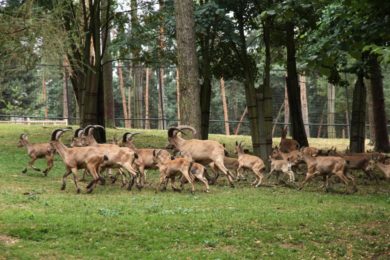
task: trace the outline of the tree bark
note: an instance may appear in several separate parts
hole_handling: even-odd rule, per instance
[[[286,74],[285,83],[285,90],[284,107],[284,123],[285,125],[289,125],[290,123],[290,113],[289,104],[287,88],[287,76]]]
[[[102,66],[104,95],[104,111],[105,127],[115,127],[115,113],[114,108],[113,85],[113,78],[112,58],[111,53],[106,49],[111,45],[110,25],[109,21],[110,9],[110,0],[102,0],[102,11],[101,16],[103,31],[101,36],[103,45],[105,49],[103,52]]]
[[[296,57],[295,59],[296,51],[295,46],[294,27],[294,23],[290,22],[286,24],[286,37],[287,59],[287,88],[291,120],[292,136],[299,143],[301,147],[305,146],[309,146],[303,122],[302,115],[300,95],[300,91],[298,81],[298,76],[296,66]]]
[[[159,68],[157,71],[158,79],[158,118],[159,116],[158,127],[160,129],[165,129],[166,127],[164,103],[164,77],[163,79],[164,74],[164,70],[163,68]]]
[[[150,70],[151,69],[147,68],[145,70],[146,77],[145,86],[145,98],[144,96],[145,104],[145,129],[150,129],[149,111],[149,84]]]
[[[179,71],[177,67],[176,70],[176,100],[177,116],[177,122],[179,126],[181,124],[180,115],[180,84],[180,80]]]
[[[364,85],[364,81],[363,72],[359,72],[357,76],[357,80],[355,86],[353,94],[352,115],[351,122],[350,147],[350,151],[358,153],[364,152],[365,142],[365,127],[366,105],[366,89]]]
[[[196,138],[200,138],[201,121],[200,100],[200,91],[198,71],[198,63],[195,46],[195,34],[194,11],[194,4],[192,0],[175,0],[174,3],[175,8],[176,26],[177,52],[178,67],[180,72],[180,92],[181,96],[180,103],[180,115],[181,123],[190,125],[197,130]]]
[[[48,117],[48,113],[47,98],[47,92],[46,81],[44,76],[43,74],[42,81],[42,99],[44,106],[44,117],[47,121]]]
[[[371,89],[373,101],[373,109],[375,129],[375,150],[379,152],[390,152],[389,137],[388,138],[387,122],[385,108],[384,96],[383,85],[383,79],[380,64],[379,64],[377,55],[371,54],[368,61],[369,63],[369,70],[371,85]]]
[[[236,128],[234,132],[235,135],[238,135],[239,130],[242,123],[245,117],[248,112],[248,108],[246,106],[243,113],[241,116]]]
[[[64,66],[63,73],[63,118],[68,120],[69,125],[71,123],[69,119],[69,107],[68,90],[68,77],[69,77],[66,66],[65,68]]]
[[[299,80],[300,84],[301,99],[302,107],[302,113],[305,130],[307,137],[310,137],[310,129],[309,124],[308,107],[307,97],[306,82],[306,76],[304,75],[300,75],[299,78],[301,79]]]
[[[220,80],[220,91],[222,103],[224,118],[225,135],[230,135],[228,112],[227,101],[226,102],[225,87],[225,83],[222,77]]]
[[[142,88],[143,90],[142,81],[142,74],[143,70],[139,61],[140,57],[141,45],[133,46],[131,50],[133,61],[133,76],[134,98],[134,114],[135,120],[133,124],[135,128],[143,128],[142,114],[143,102],[143,97]],[[131,0],[131,24],[132,34],[138,30],[140,26],[137,13],[138,7],[137,0]],[[134,37],[138,37],[135,34]]]
[[[375,128],[374,115],[372,91],[371,82],[369,79],[365,79],[364,82],[367,89],[367,111],[368,117],[367,115],[369,127],[369,135],[370,145],[374,145],[375,143]]]
[[[118,76],[120,93],[121,93],[122,107],[124,120],[124,124],[125,128],[131,128],[131,123],[129,119],[127,108],[126,95],[125,91],[123,75],[122,64],[120,63],[118,63],[117,72]]]
[[[336,138],[335,121],[335,87],[333,84],[329,83],[328,82],[327,95],[327,99],[328,97],[327,104],[327,128],[328,138]]]

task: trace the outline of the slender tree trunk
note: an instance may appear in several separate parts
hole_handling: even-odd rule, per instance
[[[131,126],[128,114],[127,108],[126,95],[125,91],[123,75],[122,68],[122,64],[120,63],[118,63],[117,71],[119,83],[119,87],[121,95],[122,103],[122,107],[124,120],[124,124],[125,128],[131,128]]]
[[[195,137],[200,138],[199,130],[201,129],[200,90],[198,72],[198,62],[196,54],[195,41],[194,4],[192,0],[175,0],[174,3],[175,7],[176,27],[177,49],[177,57],[180,74],[180,92],[181,96],[180,103],[180,118],[182,123],[193,126],[198,132]]]
[[[63,72],[63,118],[68,120],[69,125],[71,123],[69,119],[69,107],[68,90],[68,74],[67,69],[68,68],[64,67]]]
[[[321,111],[322,111],[321,114],[319,125],[317,134],[317,138],[320,138],[321,136],[321,135],[323,124],[325,109],[325,103],[324,105]]]
[[[310,137],[310,129],[309,124],[308,107],[307,96],[306,81],[306,77],[305,75],[301,75],[299,76],[300,80],[300,89],[301,95],[302,109],[302,113],[304,125],[307,137]]]
[[[47,90],[45,78],[43,75],[42,82],[42,98],[44,105],[44,116],[47,121],[48,118],[48,113],[47,96]]]
[[[164,82],[164,70],[161,66],[158,70],[159,92],[159,107],[158,111],[159,115],[158,117],[160,118],[158,126],[159,129],[166,129],[165,112],[165,104],[164,100],[165,98],[164,87],[165,89]],[[159,60],[161,61],[163,56],[163,52],[165,47],[164,41],[165,39],[164,34],[164,30],[163,17],[162,15],[160,16],[159,37]],[[164,8],[164,0],[159,0],[159,9],[161,13],[163,13],[162,12]],[[160,67],[162,63],[160,61]]]
[[[159,119],[158,128],[161,129],[165,129],[166,127],[164,107],[164,77],[163,79],[164,74],[164,70],[163,68],[159,68],[157,71],[158,81],[158,115]]]
[[[385,108],[384,96],[383,85],[383,79],[380,64],[379,64],[377,55],[371,54],[369,57],[369,71],[371,83],[371,89],[373,101],[373,109],[375,129],[375,151],[390,153],[389,136],[388,138],[387,122]]]
[[[287,77],[286,75],[285,85],[286,83],[285,87],[285,91],[284,106],[284,123],[285,125],[289,125],[290,123],[290,113],[289,104],[287,88]]]
[[[328,82],[328,86],[327,90],[328,90],[327,95],[328,99],[327,106],[327,126],[328,138],[336,138],[335,121],[335,87],[333,84],[329,83]]]
[[[245,117],[248,112],[248,107],[245,107],[244,111],[240,118],[239,123],[238,123],[236,128],[234,132],[235,135],[238,135],[239,130],[242,123]]]
[[[300,95],[300,91],[298,81],[298,76],[296,66],[296,59],[295,57],[296,53],[295,46],[294,27],[293,23],[289,22],[286,26],[286,36],[287,58],[287,87],[289,104],[292,130],[292,137],[299,143],[301,147],[305,146],[309,146],[306,134],[304,127],[302,116]]]
[[[149,82],[150,72],[149,68],[146,68],[145,71],[146,75],[145,90],[145,98],[144,96],[145,104],[145,129],[150,129],[149,111]]]
[[[230,135],[228,112],[227,101],[226,102],[225,87],[225,83],[222,77],[220,80],[220,89],[222,104],[223,108],[224,120],[225,133],[226,135]]]
[[[366,89],[364,83],[363,72],[359,72],[357,76],[357,80],[355,86],[353,94],[352,115],[351,123],[350,146],[350,152],[364,152],[365,142],[365,131],[366,97]]]
[[[176,100],[177,116],[177,122],[179,126],[181,124],[180,109],[180,84],[179,71],[176,67]]]
[[[365,79],[364,82],[367,89],[367,110],[369,126],[369,133],[370,145],[374,145],[375,143],[375,124],[374,120],[373,101],[372,92],[371,81],[367,79]]]
[[[278,113],[275,119],[275,123],[273,125],[272,132],[272,136],[274,136],[274,131],[275,133],[276,127],[277,125],[283,109],[285,104],[283,103],[282,103],[278,111]]]
[[[132,120],[134,115],[132,115],[133,110],[132,109],[132,103],[133,105],[132,99],[134,91],[134,84],[130,84],[130,85],[128,88],[128,93],[127,98],[128,96],[127,108],[127,112],[129,120],[129,128],[131,128],[133,127],[133,123]],[[128,75],[130,79],[130,82],[133,82],[134,75],[133,74],[133,70],[131,66],[130,65],[128,69],[129,73]],[[132,90],[133,88],[133,92]]]

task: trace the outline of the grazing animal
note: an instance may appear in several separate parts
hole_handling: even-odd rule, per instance
[[[252,171],[255,175],[256,176],[256,180],[251,184],[257,187],[262,184],[261,183],[264,176],[265,165],[262,159],[256,156],[244,153],[244,151],[241,141],[239,144],[236,140],[235,152],[238,156],[238,163],[239,165],[237,170],[238,174],[242,174],[241,173],[240,171],[244,169],[248,169]]]
[[[21,134],[19,140],[17,147],[26,147],[27,149],[27,153],[28,155],[31,159],[28,164],[28,166],[36,171],[40,171],[42,170],[34,166],[34,162],[38,159],[41,158],[45,158],[47,162],[47,167],[43,172],[45,177],[46,175],[47,177],[48,172],[52,169],[55,151],[51,146],[50,143],[30,143],[28,140],[28,136],[25,134]],[[27,172],[27,167],[26,167],[22,170],[23,174]]]

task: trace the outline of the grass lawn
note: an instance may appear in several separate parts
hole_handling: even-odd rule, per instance
[[[248,182],[239,182],[233,190],[228,186],[226,178],[221,177],[217,186],[211,186],[211,193],[203,193],[203,185],[197,184],[195,196],[190,194],[188,184],[182,193],[174,193],[170,188],[165,192],[154,193],[158,175],[157,171],[149,171],[147,177],[149,183],[143,191],[121,189],[119,184],[98,185],[92,194],[85,194],[85,183],[81,184],[83,194],[76,194],[72,178],[68,178],[68,185],[65,191],[60,190],[64,165],[57,155],[54,167],[46,178],[41,173],[30,170],[25,174],[20,173],[29,160],[24,148],[17,148],[16,144],[21,133],[27,133],[31,142],[47,142],[53,127],[14,125],[0,125],[0,259],[213,259],[370,259],[390,259],[390,183],[382,180],[377,184],[360,177],[357,182],[359,191],[352,195],[343,194],[344,186],[336,184],[334,192],[326,193],[320,188],[321,181],[317,180],[309,184],[301,191],[281,185],[273,185],[274,179],[267,180],[265,187],[253,188]],[[164,147],[167,141],[166,131],[148,131],[140,130],[143,134],[135,137],[137,147]],[[310,143],[321,148],[335,146],[343,150],[347,145],[347,140],[319,140],[311,139]],[[211,138],[227,144],[227,150],[232,151],[235,140],[243,140],[249,147],[250,137],[227,137],[214,134]],[[107,132],[110,139],[115,134],[121,136],[126,130],[118,129]],[[66,133],[61,140],[68,144],[72,134]],[[35,165],[43,169],[46,163],[39,159]]]

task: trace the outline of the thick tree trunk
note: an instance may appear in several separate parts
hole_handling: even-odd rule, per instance
[[[351,122],[350,147],[350,151],[358,153],[360,152],[364,152],[365,142],[365,127],[366,105],[366,89],[364,83],[363,73],[359,72],[357,76],[357,80],[355,86],[353,94],[352,115]]]
[[[226,102],[225,87],[225,83],[222,77],[220,80],[220,91],[222,104],[224,117],[224,121],[225,133],[226,135],[230,135],[229,123],[227,101]]]
[[[103,53],[103,69],[103,77],[104,99],[104,112],[105,126],[111,128],[115,127],[115,113],[114,108],[113,85],[113,75],[112,61],[111,53],[106,49],[111,45],[110,24],[109,20],[110,10],[110,0],[102,0],[102,11],[101,16],[103,31],[101,37],[104,48]]]
[[[150,129],[149,111],[149,84],[150,70],[151,69],[147,68],[145,70],[146,77],[145,88],[145,98],[144,96],[145,104],[145,129]]]
[[[369,57],[369,71],[371,83],[371,87],[373,102],[373,109],[375,129],[375,150],[381,152],[390,152],[389,137],[388,138],[387,122],[385,108],[384,94],[383,89],[383,79],[380,64],[379,64],[377,55],[371,54]]]
[[[143,115],[142,109],[143,107],[143,96],[142,76],[143,70],[139,61],[140,57],[141,45],[136,45],[131,50],[133,61],[133,76],[134,98],[134,116],[135,120],[133,124],[135,128],[143,128],[143,123],[142,119]],[[137,0],[131,0],[131,27],[133,32],[139,29],[140,26],[137,13],[138,7]]]
[[[209,127],[210,109],[212,90],[212,79],[210,62],[209,58],[209,54],[206,50],[203,53],[201,69],[203,78],[203,83],[201,86],[200,96],[201,112],[201,138],[205,140],[208,139]],[[203,48],[208,48],[207,46]]]
[[[301,147],[305,146],[309,146],[303,122],[302,116],[300,95],[300,91],[298,81],[298,76],[296,66],[296,60],[295,56],[296,52],[295,48],[294,25],[293,23],[287,23],[286,28],[286,36],[287,58],[287,87],[290,113],[292,133],[292,137],[299,143]]]
[[[258,105],[259,114],[260,120],[260,131],[259,133],[260,139],[264,141],[260,144],[260,155],[265,161],[271,153],[272,149],[272,136],[273,118],[272,91],[270,82],[271,60],[271,48],[270,33],[271,27],[270,19],[269,16],[263,24],[263,39],[265,47],[265,58],[263,84],[257,90],[257,97],[260,98]]]
[[[200,138],[201,121],[200,100],[200,90],[198,72],[198,63],[195,46],[195,34],[194,11],[194,4],[192,0],[175,0],[174,3],[175,7],[176,27],[177,51],[177,57],[180,74],[180,92],[181,96],[180,105],[180,115],[181,123],[193,126],[197,131],[196,138]]]
[[[118,63],[117,72],[118,76],[120,93],[121,93],[122,107],[124,120],[124,124],[125,128],[131,128],[131,123],[129,119],[127,108],[127,106],[125,90],[123,75],[122,64],[120,63]]]
[[[329,83],[328,82],[327,95],[327,99],[328,97],[327,104],[327,128],[328,138],[336,138],[335,121],[335,87],[333,84]]]

